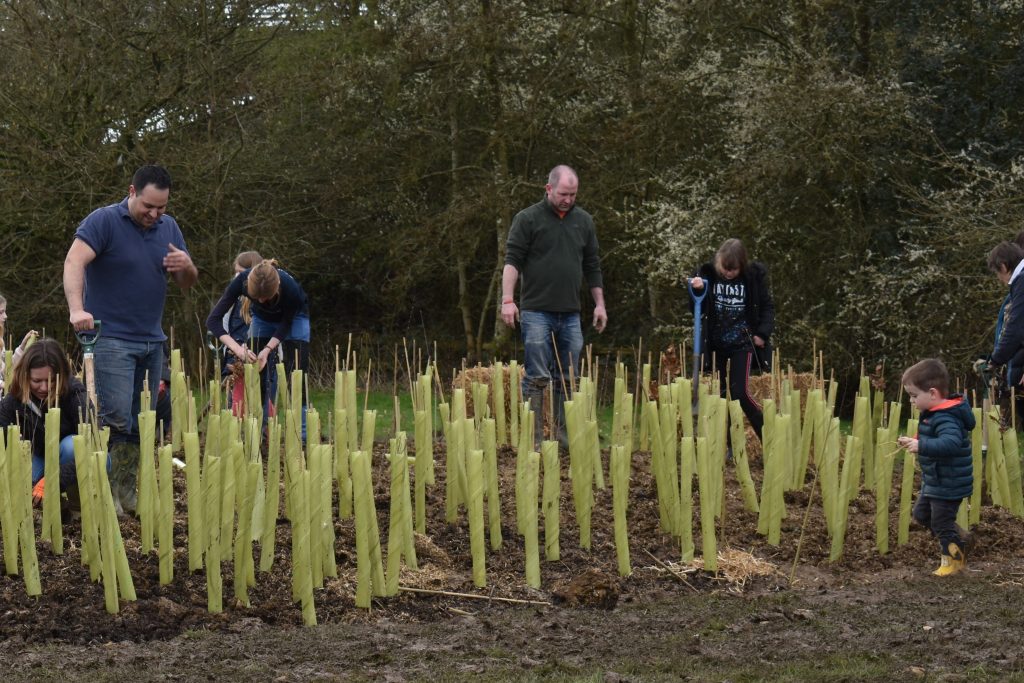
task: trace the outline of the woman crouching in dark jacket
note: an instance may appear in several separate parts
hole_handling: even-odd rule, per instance
[[[68,358],[57,341],[44,337],[29,347],[14,368],[12,380],[7,393],[0,403],[0,429],[15,424],[19,425],[21,438],[32,443],[32,471],[33,497],[38,500],[42,497],[44,482],[45,446],[45,417],[51,406],[59,407],[61,412],[59,441],[60,490],[64,491],[77,484],[72,438],[86,412],[87,398],[85,386],[72,375]]]

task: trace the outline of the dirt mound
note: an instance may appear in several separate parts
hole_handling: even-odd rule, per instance
[[[560,603],[570,607],[596,607],[604,609],[611,609],[615,607],[620,594],[618,582],[614,577],[596,569],[591,569],[577,576],[573,577],[567,582],[554,588],[551,596],[556,604]]]

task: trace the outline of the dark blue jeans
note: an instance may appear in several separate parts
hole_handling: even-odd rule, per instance
[[[60,439],[59,446],[60,488],[61,492],[77,483],[72,434]],[[34,485],[45,476],[45,456],[32,453],[32,484]]]
[[[289,333],[278,348],[270,354],[267,364],[261,375],[261,398],[264,408],[264,422],[267,419],[269,404],[275,400],[277,388],[277,365],[279,361],[284,363],[287,380],[291,382],[291,374],[294,369],[302,370],[304,374],[308,374],[310,330],[310,320],[307,314],[299,314],[294,317]],[[254,315],[250,327],[250,338],[257,354],[268,343],[278,324],[265,321]],[[306,439],[306,406],[308,398],[306,392],[306,382],[302,384],[302,438]],[[286,406],[277,406],[277,410],[282,414]]]
[[[148,385],[152,403],[145,409],[155,409],[163,364],[163,342],[139,342],[101,336],[94,347],[95,379],[100,424],[111,428],[110,444],[121,442],[139,442],[137,419],[140,410],[140,395],[148,372]]]
[[[571,393],[570,377],[578,377],[579,362],[583,347],[583,339],[579,313],[554,313],[528,310],[520,312],[520,317],[525,356],[525,376],[521,384],[524,396],[543,391],[552,383],[557,407],[563,402],[563,383],[566,390]]]
[[[947,500],[930,497],[922,494],[918,498],[912,510],[912,515],[915,520],[930,529],[932,534],[938,539],[942,554],[949,555],[948,547],[949,543],[956,543],[962,550],[965,545],[960,535],[960,530],[956,523],[956,516],[962,500]]]

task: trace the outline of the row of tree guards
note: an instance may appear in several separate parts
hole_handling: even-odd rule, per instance
[[[678,540],[681,562],[695,560],[694,525],[698,522],[704,570],[717,570],[717,540],[729,529],[725,515],[726,455],[731,435],[732,465],[744,505],[757,515],[757,530],[771,546],[780,544],[786,490],[819,490],[834,562],[842,557],[850,502],[865,489],[874,492],[877,551],[889,552],[890,499],[898,495],[897,545],[907,542],[914,477],[913,457],[897,447],[902,402],[890,402],[862,376],[850,433],[843,435],[835,411],[837,382],[816,378],[805,391],[776,367],[772,375],[773,397],[764,401],[763,475],[759,489],[751,475],[741,406],[718,396],[718,377],[703,378],[694,394],[690,378],[678,377],[635,401],[623,363],[616,366],[607,463],[602,457],[595,379],[584,373],[564,408],[569,440],[567,469],[555,441],[543,441],[539,454],[534,449],[534,415],[520,394],[518,363],[494,363],[487,382],[458,383],[446,397],[434,366],[412,373],[411,394],[416,450],[410,457],[407,435],[399,423],[388,445],[390,508],[385,555],[378,521],[372,467],[376,411],[358,408],[356,369],[336,370],[333,409],[326,422],[302,400],[303,374],[278,368],[277,416],[267,419],[265,459],[258,373],[253,365],[245,366],[246,412],[224,409],[219,382],[209,382],[210,409],[200,432],[195,396],[189,389],[179,350],[171,356],[172,442],[157,446],[155,412],[139,414],[141,447],[138,506],[142,552],[157,552],[161,585],[174,581],[175,456],[183,453],[188,572],[206,571],[208,610],[223,610],[222,566],[233,563],[232,597],[249,606],[248,588],[274,564],[276,521],[282,512],[290,523],[292,595],[307,625],[316,624],[314,590],[336,575],[338,544],[355,544],[357,573],[355,605],[369,609],[372,598],[397,595],[401,568],[417,569],[414,533],[426,534],[426,492],[435,485],[434,438],[443,436],[445,521],[457,526],[466,518],[475,586],[487,586],[487,554],[501,552],[504,532],[511,528],[524,539],[526,585],[541,588],[541,561],[559,561],[563,477],[569,477],[580,548],[590,550],[594,491],[610,486],[618,571],[630,575],[628,508],[634,457],[650,459],[662,531]],[[132,576],[107,478],[107,430],[83,422],[74,440],[82,524],[81,561],[104,586],[106,610],[117,613],[121,600],[135,600]],[[31,501],[31,452],[15,424],[0,434],[0,527],[5,571],[22,575],[28,595],[41,594],[37,540],[63,553],[59,487],[46,486],[38,538]],[[993,503],[1024,517],[1017,433],[990,429],[984,458],[981,429],[974,430],[974,492],[958,513],[964,529],[979,522],[984,485]],[[45,477],[57,482],[60,410],[52,406],[46,414]],[[502,490],[498,452],[503,445],[515,450],[514,490]],[[335,538],[335,519],[354,518],[355,539]],[[500,498],[514,496],[515,520],[502,518]],[[650,387],[650,365],[643,366],[643,387]],[[905,432],[916,433],[916,416],[910,416]],[[896,463],[901,463],[898,489],[893,484]],[[996,409],[984,418],[998,425]],[[301,437],[305,411],[307,440]]]

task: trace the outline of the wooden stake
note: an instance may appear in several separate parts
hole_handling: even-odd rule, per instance
[[[437,590],[422,589],[399,586],[399,591],[444,596],[465,598],[490,601],[496,601],[517,604],[525,604],[551,606],[551,602],[498,597]]]
[[[413,382],[413,375],[411,369],[410,359],[408,345],[405,337],[403,337],[403,345],[407,375],[407,379],[409,386],[410,396],[411,394],[414,414],[419,409],[418,404],[418,398],[414,389]]]
[[[368,407],[368,402],[371,370],[372,366],[372,358],[369,358],[368,365],[366,377],[366,381],[364,389],[364,415]]]
[[[663,562],[649,551],[645,549],[645,552],[663,568],[670,573],[673,577],[677,579],[695,592],[699,593],[699,590],[673,569]]]

